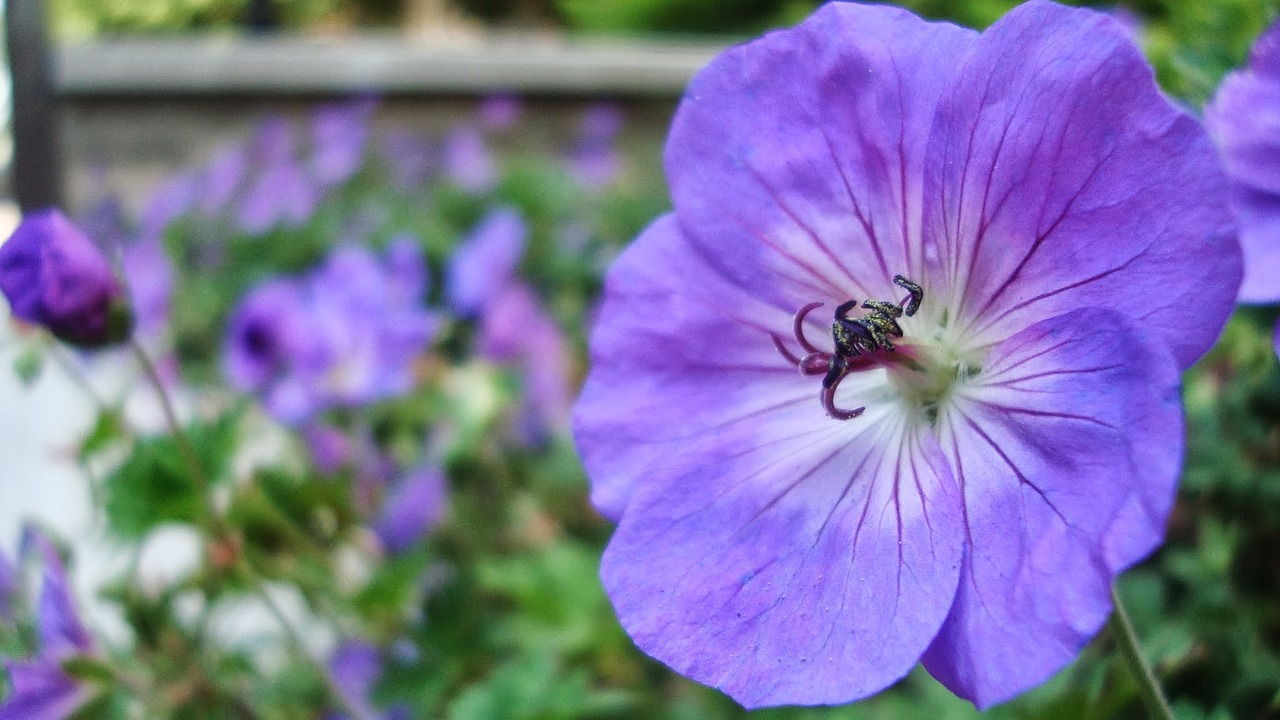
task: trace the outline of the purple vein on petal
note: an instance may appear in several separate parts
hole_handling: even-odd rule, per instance
[[[843,164],[840,160],[828,133],[824,122],[816,124],[833,158],[854,215],[866,234],[875,253],[882,271],[888,275],[888,268],[877,238],[874,227],[867,219],[856,197]],[[837,261],[857,290],[864,295],[870,294],[847,267],[841,262]],[[831,256],[830,250],[823,249]]]
[[[725,208],[725,215],[732,219],[747,232],[759,239],[762,243],[783,257],[787,258],[792,265],[798,266],[803,272],[800,277],[786,276],[787,281],[807,287],[814,293],[821,297],[829,295],[834,296],[838,295],[838,290],[834,292],[829,279],[816,268],[791,253],[784,250],[773,242],[764,231],[759,230],[746,221],[742,216]],[[827,288],[812,282],[811,278],[821,278],[828,286]]]
[[[1098,161],[1077,190],[1071,196],[1061,211],[1048,227],[1038,232],[1028,251],[1001,285],[988,295],[985,303],[981,309],[969,316],[970,327],[988,312],[997,299],[1015,283],[1024,268],[1037,253],[1047,239],[1053,235],[1061,224],[1070,214],[1075,204],[1110,156],[1110,153]]]
[[[1037,485],[1031,481],[1016,463],[1011,459],[994,439],[975,421],[969,415],[960,413],[968,426],[989,445],[1017,477],[1021,485],[1032,489],[1063,523],[1067,527],[1078,530],[1048,498],[1044,491]]]
[[[1132,256],[1120,265],[1113,267],[1089,277],[1060,286],[1003,309],[998,315],[984,315],[981,324],[975,322],[971,327],[971,332],[979,334],[1021,309],[1064,292],[1068,292],[1105,278],[1113,274],[1126,270],[1133,263],[1140,260],[1144,256],[1140,253]]]
[[[793,223],[804,232],[833,264],[842,270],[848,279],[853,282],[857,282],[853,274],[831,250],[818,233],[802,220],[799,216],[784,200],[781,194],[764,179],[754,167],[748,166],[748,170],[752,176],[773,200],[776,204]]]

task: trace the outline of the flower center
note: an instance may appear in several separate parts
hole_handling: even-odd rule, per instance
[[[795,314],[793,326],[795,340],[808,354],[802,357],[795,356],[776,334],[771,333],[776,349],[805,375],[823,375],[820,399],[828,415],[834,419],[849,420],[862,414],[866,406],[848,410],[837,408],[834,402],[835,393],[841,381],[850,373],[871,368],[904,365],[913,372],[935,377],[938,373],[928,371],[912,345],[900,350],[891,339],[905,336],[897,320],[903,316],[912,317],[918,310],[923,299],[923,288],[898,274],[892,279],[895,284],[907,291],[907,296],[898,302],[867,299],[861,306],[866,312],[861,317],[851,318],[848,314],[858,306],[857,300],[850,300],[836,307],[832,329],[834,352],[822,351],[808,341],[803,331],[803,323],[807,315],[823,303],[817,302],[807,304]],[[917,388],[932,384],[913,382],[907,384]],[[937,400],[922,399],[933,403],[935,419]],[[938,392],[949,392],[949,388],[937,388]],[[933,398],[936,393],[930,392],[927,397]]]
[[[936,426],[940,410],[956,392],[962,386],[981,372],[983,355],[966,346],[951,333],[947,332],[948,316],[944,310],[938,321],[938,325],[931,337],[923,338],[911,347],[912,360],[890,366],[889,379],[907,406],[920,412],[931,426]]]

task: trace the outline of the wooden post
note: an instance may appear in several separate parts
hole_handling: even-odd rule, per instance
[[[58,109],[52,79],[52,72],[43,5],[43,0],[7,0],[6,37],[12,83],[13,111],[12,123],[14,148],[12,167],[12,185],[20,208],[24,213],[44,207],[62,204],[63,190]]]

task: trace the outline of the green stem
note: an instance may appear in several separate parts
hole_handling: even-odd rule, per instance
[[[1153,670],[1144,657],[1132,623],[1114,585],[1111,589],[1111,598],[1114,606],[1113,623],[1113,634],[1120,645],[1121,653],[1139,685],[1144,701],[1148,707],[1150,717],[1160,720],[1175,720],[1175,717],[1163,693]]]
[[[156,391],[167,424],[197,485],[200,496],[204,501],[204,520],[208,527],[221,537],[220,519],[214,509],[211,484],[202,467],[194,447],[178,418],[173,404],[162,380],[154,364],[141,344],[136,338],[130,338],[130,345],[143,372]]]
[[[130,338],[130,344],[144,373],[157,392],[167,424],[180,448],[205,502],[206,518],[209,528],[220,538],[230,538],[213,504],[211,484],[204,473],[191,441],[180,423],[168,393],[152,361],[136,338]],[[296,630],[266,589],[265,581],[242,556],[238,564],[243,573],[283,630],[298,654],[311,665],[323,681],[333,700],[353,720],[369,720],[367,716],[349,703],[339,689],[328,669],[307,650]]]

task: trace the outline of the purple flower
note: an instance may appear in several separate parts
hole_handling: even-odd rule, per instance
[[[602,561],[601,576],[623,625],[641,649],[697,680],[719,687],[747,706],[842,703],[877,693],[920,662],[949,689],[985,708],[1034,686],[1071,660],[1108,617],[1114,577],[1158,546],[1174,496],[1183,440],[1178,374],[1212,345],[1232,307],[1241,270],[1222,177],[1212,146],[1197,122],[1165,100],[1126,31],[1103,14],[1032,0],[980,34],[887,7],[830,2],[799,26],[725,52],[694,78],[673,122],[665,157],[675,211],[648,228],[612,267],[591,347],[592,368],[574,414],[574,429],[597,507],[620,523]]]
[[[250,186],[239,206],[238,219],[241,230],[252,235],[261,234],[279,225],[296,227],[302,225],[312,216],[321,198],[320,189],[294,160],[287,160],[267,166]]]
[[[130,335],[133,322],[128,302],[109,262],[92,240],[58,210],[47,209],[27,215],[6,243],[0,246],[0,289],[9,301],[14,316],[24,321],[46,327],[59,339],[84,348],[95,348],[123,341]]]
[[[248,149],[240,145],[233,145],[219,151],[209,165],[203,177],[203,186],[199,201],[202,212],[211,215],[217,213],[227,208],[240,190],[249,175],[250,157]]]
[[[390,282],[390,291],[396,299],[406,302],[419,302],[430,288],[430,278],[424,253],[420,242],[410,234],[400,234],[390,239],[387,246],[388,277]]]
[[[359,169],[363,161],[370,123],[376,104],[371,98],[324,106],[316,110],[312,121],[313,149],[311,168],[321,184],[328,186],[339,185],[350,179]]]
[[[382,160],[387,166],[390,173],[392,184],[401,191],[407,191],[418,187],[424,183],[433,170],[436,161],[434,147],[429,139],[402,128],[391,128],[385,134],[379,146],[379,153]]]
[[[19,577],[14,563],[0,549],[0,621],[7,622],[12,621],[14,601],[19,587]]]
[[[424,465],[409,471],[393,485],[383,504],[381,514],[373,525],[374,531],[385,549],[392,554],[400,553],[411,548],[420,541],[425,534],[437,524],[443,512],[446,499],[446,485],[443,473],[434,465]]]
[[[329,671],[344,701],[365,720],[407,720],[411,715],[410,710],[402,704],[393,705],[384,713],[377,712],[369,701],[369,695],[383,673],[382,661],[377,649],[365,642],[356,640],[346,640],[335,652],[330,660]],[[332,720],[348,718],[345,714],[338,713],[330,716]]]
[[[623,120],[621,111],[614,105],[601,103],[593,106],[587,110],[580,125],[579,136],[570,158],[569,165],[571,172],[580,184],[588,188],[600,188],[609,184],[618,176],[620,160],[615,144],[616,135],[621,129]]]
[[[126,282],[131,304],[136,316],[139,335],[150,335],[160,330],[168,321],[174,282],[174,269],[159,236],[144,236],[128,244],[123,250],[121,256],[121,265]]]
[[[517,96],[505,94],[499,94],[486,97],[480,105],[479,113],[481,124],[485,127],[492,130],[508,130],[515,126],[519,120],[522,109],[522,103]]]
[[[523,373],[524,401],[520,411],[520,436],[531,445],[540,442],[553,432],[561,431],[567,427],[573,394],[570,382],[571,357],[568,342],[554,321],[542,307],[533,291],[520,283],[512,283],[490,302],[482,318],[477,343],[478,353],[491,360],[518,364]]]
[[[253,290],[243,299],[230,320],[224,356],[224,370],[233,387],[261,395],[269,412],[285,423],[301,423],[323,409],[336,406],[357,406],[407,392],[413,383],[413,361],[437,333],[439,318],[420,307],[405,285],[418,280],[406,277],[404,250],[395,251],[385,264],[363,247],[343,246],[334,251],[323,266],[306,279],[276,279]]]
[[[485,143],[484,138],[477,129],[460,125],[445,138],[443,153],[444,173],[448,179],[463,189],[475,193],[481,193],[490,190],[496,182],[497,174],[494,159]]]
[[[481,313],[487,305],[513,278],[523,254],[528,235],[528,228],[518,210],[507,207],[499,207],[489,212],[458,246],[451,257],[446,271],[445,292],[449,306],[461,315],[473,315]]]
[[[307,354],[310,347],[311,327],[303,290],[295,280],[277,279],[261,284],[247,293],[231,316],[223,370],[233,387],[245,391],[262,391],[301,356]]]
[[[340,430],[330,425],[316,422],[302,429],[302,438],[317,469],[326,474],[333,474],[349,463],[354,453],[352,441]]]
[[[262,123],[250,148],[256,160],[256,175],[247,182],[247,188],[235,211],[236,219],[242,231],[251,235],[261,234],[279,225],[295,227],[304,224],[313,214],[322,197],[322,190],[315,178],[309,176],[299,160],[292,129],[283,118],[273,117]]]
[[[1247,303],[1271,303],[1280,301],[1280,22],[1276,22],[1255,42],[1247,67],[1225,77],[1212,101],[1205,109],[1205,121],[1219,147],[1228,175],[1232,181],[1232,207],[1236,214],[1244,257],[1245,275],[1238,300]]]
[[[141,235],[161,237],[165,230],[173,221],[189,212],[194,206],[201,193],[200,181],[193,175],[185,173],[167,179],[152,191],[144,206],[141,223]]]
[[[293,131],[288,121],[282,117],[272,116],[265,119],[258,128],[252,143],[254,155],[260,163],[267,166],[280,164],[297,160],[297,150]]]
[[[34,536],[45,563],[43,586],[37,610],[37,628],[41,646],[39,657],[25,661],[5,661],[5,666],[10,676],[12,691],[0,706],[0,720],[65,720],[93,696],[93,689],[65,673],[61,664],[72,657],[93,654],[95,650],[92,640],[77,614],[63,566],[52,546],[41,536]]]

